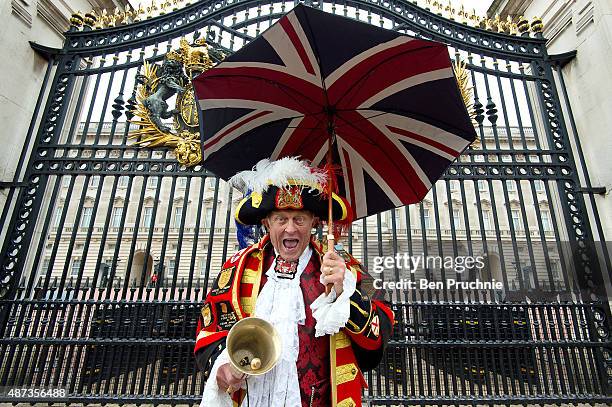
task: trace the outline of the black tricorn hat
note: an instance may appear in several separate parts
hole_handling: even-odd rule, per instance
[[[270,186],[265,192],[261,193],[252,192],[251,194],[241,200],[236,209],[235,216],[236,220],[241,223],[247,225],[254,225],[258,224],[271,212],[275,210],[306,210],[311,212],[322,220],[326,220],[328,215],[328,199],[320,191],[305,187],[295,185],[284,188],[280,188],[276,186]],[[332,195],[332,212],[334,221],[345,221],[349,216],[350,205],[346,201],[334,192]]]
[[[244,198],[239,202],[235,212],[235,217],[238,222],[245,225],[257,225],[271,212],[275,210],[304,210],[309,211],[324,221],[328,218],[328,201],[327,182],[328,176],[325,170],[310,166],[308,162],[294,157],[288,157],[275,161],[263,160],[258,163],[252,171],[243,171],[230,179],[231,184],[246,193]],[[332,215],[334,221],[344,223],[352,221],[352,210],[347,200],[332,192]]]

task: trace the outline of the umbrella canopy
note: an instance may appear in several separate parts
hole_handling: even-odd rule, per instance
[[[323,166],[331,143],[331,159],[342,171],[336,182],[339,192],[347,198],[354,210],[356,219],[396,207],[420,201],[445,170],[476,137],[453,72],[447,48],[444,44],[417,39],[395,32],[331,14],[299,4],[252,42],[194,80],[194,86],[201,111],[200,127],[205,167],[224,179],[253,166],[264,157],[274,159],[297,155]]]

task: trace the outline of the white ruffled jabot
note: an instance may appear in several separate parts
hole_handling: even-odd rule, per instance
[[[248,405],[254,407],[280,407],[301,405],[301,401],[296,362],[299,352],[298,324],[305,324],[305,312],[303,294],[300,285],[300,278],[312,255],[312,249],[308,246],[298,260],[297,271],[293,279],[279,279],[275,273],[276,258],[266,273],[267,280],[256,301],[254,316],[264,319],[272,324],[279,333],[282,343],[282,350],[279,362],[273,369],[261,376],[252,376],[248,378]],[[333,288],[329,295],[321,294],[310,306],[316,321],[315,336],[337,333],[347,323],[350,312],[350,297],[355,290],[356,280],[351,271],[346,270],[342,294],[337,298]],[[224,350],[216,360],[206,384],[200,407],[228,407],[232,405],[231,398],[216,385],[216,374],[219,366],[229,361],[226,350]]]
[[[279,279],[275,273],[276,258],[266,273],[267,280],[257,299],[255,309],[255,316],[265,319],[275,327],[281,338],[282,344],[282,350],[280,359],[276,366],[269,372],[261,376],[256,376],[249,378],[249,406],[268,407],[301,406],[301,400],[296,363],[299,351],[298,324],[304,325],[305,319],[305,313],[303,296],[300,284],[300,278],[309,261],[313,250],[308,246],[298,260],[297,271],[293,279]]]

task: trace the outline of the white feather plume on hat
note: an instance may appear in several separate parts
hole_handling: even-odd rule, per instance
[[[229,180],[230,185],[240,190],[244,193],[248,191],[259,193],[266,192],[269,186],[275,186],[280,188],[284,188],[290,185],[300,185],[324,192],[328,177],[325,170],[311,166],[307,160],[301,160],[297,157],[287,157],[274,161],[264,159],[258,162],[252,170],[243,171],[236,174]]]

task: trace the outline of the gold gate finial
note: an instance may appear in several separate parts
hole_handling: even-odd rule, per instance
[[[452,0],[445,2],[442,0],[420,0],[412,2],[426,10],[454,21],[477,28],[484,29],[490,31],[508,34],[515,35],[530,31],[536,35],[542,32],[543,26],[541,19],[535,18],[531,24],[527,20],[527,28],[525,31],[521,25],[522,17],[516,18],[509,16],[502,17],[499,13],[492,18],[478,15],[474,8],[470,11],[466,10],[465,6],[461,0],[456,8]]]
[[[543,23],[542,19],[538,17],[534,17],[531,23],[531,31],[535,34],[539,34],[543,32]]]
[[[530,25],[528,20],[526,30],[521,24],[521,17],[517,18],[497,16],[493,19],[478,15],[474,9],[468,13],[463,3],[459,0],[458,6],[451,0],[413,0],[412,3],[440,16],[477,28],[514,35],[527,35],[530,31],[535,35],[540,35],[543,30],[542,20],[536,17]],[[124,10],[116,9],[113,14],[103,10],[87,13],[101,16],[92,20],[85,18],[84,24],[79,24],[78,18],[71,20],[71,30],[80,30],[85,26],[94,29],[109,28],[133,23],[177,11],[193,3],[188,0],[145,0],[133,8],[128,3]],[[285,12],[285,4],[282,3],[281,11]]]

